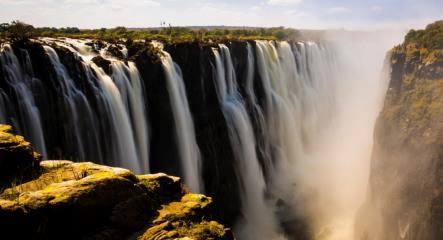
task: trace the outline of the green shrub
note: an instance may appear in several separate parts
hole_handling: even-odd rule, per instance
[[[0,33],[2,38],[7,40],[11,42],[22,42],[27,41],[31,38],[35,36],[35,28],[31,25],[18,21],[14,21],[10,23],[4,23],[0,25]]]
[[[434,23],[430,24],[423,30],[410,30],[407,34],[405,38],[405,44],[415,43],[419,47],[423,48],[436,49],[443,49],[443,19]]]

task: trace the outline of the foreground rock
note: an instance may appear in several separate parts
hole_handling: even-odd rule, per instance
[[[114,168],[87,162],[81,163],[76,163],[69,161],[42,161],[32,173],[37,177],[20,182],[4,181],[3,185],[10,184],[0,195],[0,233],[7,239],[144,239],[174,239],[178,238],[199,240],[208,239],[233,239],[232,231],[215,221],[212,216],[212,199],[205,196],[186,192],[182,187],[180,179],[162,174],[136,176],[128,170],[120,168]],[[4,130],[10,131],[9,127],[1,126],[2,132],[0,150],[2,161],[11,165],[17,162],[16,167],[11,169],[20,169],[22,161],[35,163],[38,159],[29,144],[20,137],[5,132]],[[29,164],[23,164],[26,170]]]
[[[39,167],[39,162],[41,158],[39,154],[34,151],[29,142],[25,141],[22,136],[14,135],[12,133],[12,128],[7,125],[0,125],[0,188],[5,187],[4,183],[12,182],[26,178],[30,176],[34,172],[38,171]]]

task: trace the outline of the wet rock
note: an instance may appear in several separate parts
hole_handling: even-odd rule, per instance
[[[97,57],[92,58],[92,60],[95,64],[101,68],[109,75],[112,73],[111,66],[111,62],[108,60],[107,60],[100,56],[95,56]]]

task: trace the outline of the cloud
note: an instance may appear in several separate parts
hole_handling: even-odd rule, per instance
[[[310,13],[302,11],[293,10],[289,10],[284,12],[285,15],[289,15],[293,17],[300,18],[305,18],[312,17],[312,15]]]
[[[33,1],[29,0],[0,0],[0,4],[12,4],[16,5],[25,4],[33,3]]]
[[[295,10],[287,10],[289,11],[285,11],[284,14],[288,15],[292,15],[297,13],[297,11]]]
[[[250,8],[252,11],[258,11],[262,10],[262,7],[260,6],[254,6]]]
[[[326,11],[329,13],[333,14],[337,14],[350,13],[351,11],[351,9],[344,7],[332,7],[334,8],[330,8]]]
[[[370,8],[371,11],[378,12],[383,11],[383,7],[376,5],[372,6]]]
[[[161,4],[155,0],[134,0],[130,1],[122,0],[0,0],[0,4],[68,4],[75,5],[73,4],[80,5],[100,5],[115,4],[126,5],[147,6],[158,6]]]
[[[281,6],[285,6],[294,5],[298,4],[302,2],[302,0],[268,0],[267,4],[268,3],[270,5]]]
[[[228,9],[220,8],[214,6],[208,5],[204,6],[203,6],[199,9],[203,12],[209,12],[213,14],[216,14],[220,16],[243,16],[243,12]]]

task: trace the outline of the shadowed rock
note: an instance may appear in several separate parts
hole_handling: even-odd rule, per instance
[[[231,230],[214,221],[211,205],[211,198],[201,195],[189,193],[182,187],[180,178],[169,176],[161,173],[157,174],[136,176],[129,170],[105,166],[87,162],[76,163],[69,161],[42,161],[36,169],[32,172],[35,178],[13,184],[5,180],[4,183],[12,187],[5,189],[0,195],[0,230],[3,236],[12,236],[16,239],[159,239],[171,239],[154,237],[158,234],[163,235],[195,239],[233,239]],[[12,166],[11,163],[34,163],[39,160],[39,155],[32,151],[32,146],[21,137],[13,135],[9,126],[0,125],[0,151],[3,161]],[[9,169],[21,172],[21,164]],[[16,226],[20,226],[21,231],[17,231]],[[23,164],[26,169],[29,164]]]
[[[2,187],[7,186],[11,182],[17,181],[27,177],[26,175],[30,175],[32,171],[37,171],[39,167],[39,161],[41,160],[41,156],[35,152],[29,142],[25,141],[22,136],[14,135],[12,133],[12,128],[7,125],[0,125],[0,186]]]

